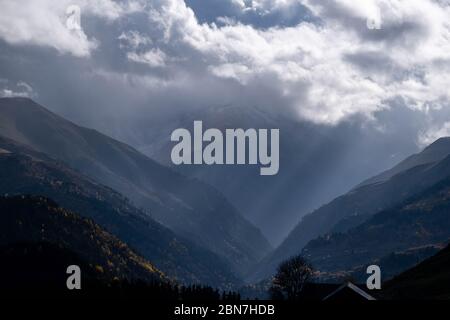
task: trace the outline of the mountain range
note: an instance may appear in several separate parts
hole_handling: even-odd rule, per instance
[[[346,123],[336,126],[321,126],[299,120],[295,113],[281,108],[270,108],[258,106],[226,105],[192,108],[156,108],[150,117],[144,117],[137,121],[136,130],[115,133],[152,158],[187,176],[201,180],[215,187],[249,220],[263,232],[273,246],[278,246],[301,219],[303,215],[307,214],[342,194],[364,179],[393,165],[417,148],[405,142],[392,139],[388,141],[376,134],[369,135],[352,123]],[[173,166],[170,156],[174,143],[170,141],[171,132],[178,128],[192,129],[194,120],[202,120],[204,128],[216,128],[222,131],[229,128],[263,128],[280,130],[280,170],[277,175],[262,178],[259,174],[257,166]],[[364,157],[354,157],[356,153]],[[385,154],[396,155],[390,158]]]
[[[90,218],[117,237],[129,245],[144,257],[153,263],[168,276],[183,283],[201,283],[214,285],[220,287],[226,287],[240,283],[239,277],[235,276],[231,266],[226,260],[193,242],[177,235],[151,218],[148,214],[134,206],[129,200],[112,189],[104,186],[92,180],[64,164],[9,139],[0,138],[0,194],[12,195],[35,195],[49,197],[60,205],[84,217]]]
[[[318,270],[329,272],[335,272],[350,271],[360,266],[365,266],[376,263],[388,274],[389,269],[380,263],[380,259],[394,252],[403,252],[409,249],[422,248],[433,244],[446,243],[450,238],[450,177],[442,181],[418,195],[412,197],[400,205],[377,213],[364,223],[343,233],[335,233],[321,237],[309,242],[301,252],[313,263]],[[450,166],[450,157],[442,164],[443,165]],[[443,169],[436,166],[437,171]]]
[[[403,207],[416,201],[414,196],[427,197],[429,192],[440,192],[440,182],[445,183],[445,179],[450,176],[450,138],[442,138],[433,143],[421,152],[406,159],[393,168],[363,182],[358,185],[349,192],[314,211],[310,214],[304,217],[283,243],[269,256],[264,261],[254,275],[254,279],[260,279],[269,276],[273,273],[278,263],[289,256],[303,252],[309,256],[324,271],[334,271],[356,267],[360,263],[366,262],[397,250],[402,250],[416,246],[438,242],[446,241],[450,235],[444,230],[445,224],[433,225],[433,220],[427,221],[432,224],[426,226],[431,229],[421,231],[438,232],[435,237],[424,238],[420,241],[414,238],[415,233],[419,231],[413,228],[421,219],[416,211],[407,211],[411,214],[403,214]],[[395,232],[399,232],[400,225],[405,227],[403,236],[413,237],[403,241],[395,236]],[[439,219],[438,216],[427,216],[431,219]],[[439,216],[443,223],[446,216]],[[345,266],[340,264],[343,260],[347,261]],[[446,200],[445,196],[442,201],[443,206]],[[333,266],[327,265],[326,261],[330,262]],[[386,244],[380,241],[386,239]],[[375,233],[379,238],[374,238]]]
[[[154,152],[161,164],[129,146],[96,131],[79,126],[51,112],[28,98],[0,99],[0,191],[7,205],[13,203],[19,213],[22,207],[18,199],[48,214],[63,211],[70,221],[58,221],[63,232],[87,223],[102,235],[95,243],[113,244],[121,258],[111,264],[123,263],[117,270],[120,277],[153,279],[155,275],[188,284],[201,283],[221,288],[236,288],[246,282],[257,282],[270,279],[279,263],[293,255],[301,253],[310,261],[318,272],[318,281],[335,281],[350,276],[359,280],[365,277],[365,266],[375,263],[381,266],[385,280],[393,277],[430,257],[447,245],[450,235],[449,203],[450,197],[450,138],[442,138],[388,170],[358,183],[348,192],[304,216],[304,211],[318,201],[322,183],[341,177],[358,159],[348,161],[337,138],[326,132],[317,137],[302,124],[255,109],[247,109],[241,117],[239,111],[217,109],[206,115],[208,127],[259,127],[276,128],[281,123],[290,133],[301,132],[311,134],[281,141],[280,151],[294,155],[289,159],[281,155],[285,172],[276,180],[264,180],[253,167],[170,167],[163,155],[170,154],[170,145],[165,141],[160,141],[146,152]],[[17,231],[5,233],[2,250],[16,254],[24,250],[22,242],[32,242],[31,252],[42,247],[57,254],[61,248],[50,247],[31,229],[24,234],[30,234],[31,239]],[[272,222],[276,233],[285,228],[301,199],[310,199],[303,205],[299,205],[297,213],[299,222],[275,251],[253,222],[267,231]],[[80,254],[75,244],[85,241],[68,235],[65,243],[49,236],[51,243],[62,243],[71,249],[61,256],[81,255],[84,261],[99,261],[99,266],[105,265],[103,248],[92,248],[93,257]],[[321,177],[312,172],[326,166],[330,155],[335,155],[343,172],[325,179],[330,172],[324,169]],[[197,115],[182,117],[176,126],[189,127]],[[323,197],[331,196],[333,188],[323,190]],[[66,237],[54,227],[51,232],[55,236]],[[2,218],[14,224],[12,217],[3,214]],[[308,156],[298,155],[308,147]],[[109,269],[110,278],[118,277]]]
[[[211,251],[224,259],[238,276],[244,274],[271,250],[271,246],[259,230],[246,220],[224,196],[214,188],[196,179],[188,178],[152,160],[131,147],[91,129],[81,127],[51,112],[29,99],[23,98],[2,98],[0,102],[0,136],[10,139],[61,162],[94,180],[117,191],[127,197],[147,214],[179,235]]]

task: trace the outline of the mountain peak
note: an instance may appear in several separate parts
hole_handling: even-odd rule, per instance
[[[424,150],[435,150],[443,148],[445,148],[445,150],[443,151],[448,152],[450,149],[450,137],[441,137],[426,147]]]

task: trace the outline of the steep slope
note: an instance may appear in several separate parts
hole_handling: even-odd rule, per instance
[[[361,183],[357,188],[362,186],[385,182],[397,174],[401,173],[418,166],[425,165],[438,162],[442,160],[449,154],[450,146],[450,138],[448,137],[439,139],[419,153],[411,156],[392,168]]]
[[[74,253],[90,264],[92,269],[97,271],[97,278],[112,281],[113,279],[133,281],[140,280],[148,282],[165,280],[165,276],[149,262],[139,256],[120,240],[113,236],[89,219],[82,218],[66,209],[60,207],[55,203],[47,198],[26,196],[17,196],[15,197],[0,197],[0,246],[10,248],[24,243],[33,244],[42,244],[47,243]],[[64,274],[70,264],[60,271]],[[5,260],[2,264],[8,263]]]
[[[64,162],[93,179],[118,191],[126,196],[139,206],[149,210],[154,218],[170,228],[177,233],[194,241],[227,259],[238,272],[243,272],[269,252],[270,246],[259,230],[241,216],[237,210],[215,189],[194,179],[189,179],[153,161],[129,146],[108,137],[96,131],[80,127],[52,113],[28,99],[12,98],[14,99],[0,99],[0,135],[12,139]]]
[[[363,224],[344,233],[337,233],[324,236],[309,242],[302,252],[318,270],[329,272],[350,271],[360,266],[366,265],[391,253],[434,244],[446,242],[450,239],[450,178],[446,178],[425,191],[409,199],[400,205],[380,212],[376,214]],[[450,156],[429,171],[434,173],[442,172],[450,167]],[[383,271],[384,265],[380,265]]]
[[[443,242],[444,243],[429,244],[422,246],[409,248],[405,250],[392,252],[383,257],[372,260],[369,264],[374,264],[382,267],[382,278],[384,282],[403,272],[415,266],[426,259],[434,255],[447,246],[447,242]],[[367,264],[365,264],[348,271],[336,274],[332,273],[326,274],[321,272],[321,279],[328,278],[331,282],[342,281],[342,278],[350,277],[357,282],[364,283],[367,279]]]
[[[348,193],[339,197],[304,217],[281,245],[270,256],[265,259],[263,266],[256,271],[255,279],[267,277],[274,271],[278,263],[287,257],[300,252],[308,242],[322,235],[332,232],[344,232],[362,223],[376,213],[401,203],[410,197],[421,192],[450,175],[450,167],[445,165],[437,166],[438,161],[443,159],[446,155],[450,154],[450,144],[448,139],[440,139],[428,147],[421,153],[402,162],[392,170],[373,179],[374,183],[365,182]]]
[[[86,177],[62,164],[51,159],[41,153],[35,152],[8,139],[0,138],[0,148],[4,150],[0,155],[0,194],[29,194],[47,196],[66,208],[84,216],[91,218],[97,223],[132,247],[172,278],[188,283],[202,283],[225,287],[231,284],[239,283],[238,279],[234,276],[228,263],[215,254],[195,244],[176,236],[173,232],[154,221],[144,212],[136,208],[125,198],[113,190],[92,181]]]
[[[381,296],[386,299],[400,299],[429,300],[433,299],[446,300],[450,299],[450,247],[446,247],[445,249],[411,269],[399,275],[390,281],[384,284]]]

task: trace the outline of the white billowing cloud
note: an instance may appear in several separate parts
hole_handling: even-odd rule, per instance
[[[134,31],[122,32],[122,34],[117,38],[122,41],[121,42],[120,46],[123,48],[127,48],[135,50],[152,44],[152,40],[147,36],[137,31],[132,30]]]
[[[166,56],[164,52],[163,52],[159,49],[151,49],[151,50],[141,53],[133,52],[129,52],[127,55],[128,59],[135,62],[145,64],[151,67],[164,67],[166,62]]]
[[[0,19],[0,38],[11,44],[30,44],[54,48],[61,53],[67,53],[76,56],[89,56],[90,52],[98,45],[94,38],[89,38],[85,33],[82,28],[73,30],[67,27],[67,21],[69,17],[67,10],[70,6],[78,6],[81,10],[81,16],[86,14],[98,16],[108,20],[114,20],[126,13],[141,9],[138,1],[131,1],[120,4],[111,0],[60,0],[56,1],[48,0],[0,0],[0,6],[1,10]]]
[[[245,9],[246,8],[246,4],[244,0],[231,0],[232,4],[242,9]]]
[[[245,8],[253,10],[259,10],[267,12],[273,11],[282,8],[290,7],[292,5],[296,3],[301,3],[301,1],[299,0],[252,0],[247,3],[244,8]]]
[[[252,11],[257,13],[262,16],[270,14],[274,12],[279,12],[284,10],[288,10],[292,8],[297,4],[301,4],[303,2],[300,0],[253,0],[249,1],[239,0],[230,0],[233,5],[245,12]]]
[[[441,126],[437,127],[432,127],[425,131],[419,134],[419,137],[418,142],[421,147],[424,147],[432,143],[438,139],[442,137],[449,137],[450,135],[450,121],[446,122]]]
[[[118,2],[113,0],[77,0],[73,1],[70,1],[70,4],[75,4],[80,6],[84,12],[108,19],[109,20],[113,20],[117,19],[126,14],[138,11],[144,8],[142,1],[137,0],[131,1]]]
[[[441,108],[447,105],[450,97],[446,87],[449,79],[448,69],[443,67],[450,58],[450,11],[447,3],[425,0],[369,0],[359,3],[348,0],[333,0],[303,1],[307,6],[322,19],[322,24],[301,23],[293,27],[261,29],[237,23],[220,27],[213,24],[199,24],[193,11],[181,0],[159,0],[151,6],[149,17],[152,25],[160,30],[162,43],[181,52],[192,49],[205,64],[205,69],[217,77],[233,79],[244,85],[267,78],[274,87],[279,87],[282,95],[287,96],[303,118],[319,123],[334,124],[352,115],[361,114],[371,117],[373,113],[389,106],[387,102],[392,99],[401,98],[413,108],[424,110],[431,108]],[[252,1],[252,7],[278,5],[293,1]],[[376,28],[369,28],[368,20],[375,21]]]
[[[127,55],[128,60],[138,63],[144,64],[150,67],[165,67],[167,58],[165,53],[158,48],[148,48],[152,46],[153,42],[151,38],[137,31],[132,31],[124,32],[117,38],[121,41],[120,48],[128,50]]]

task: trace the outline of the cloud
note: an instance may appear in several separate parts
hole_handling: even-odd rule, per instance
[[[44,0],[27,2],[26,15],[20,12],[17,2],[3,0],[7,5],[0,18],[0,37],[12,44],[22,43],[55,47],[58,51],[78,56],[90,56],[90,61],[72,68],[70,74],[78,71],[80,80],[93,79],[89,88],[97,87],[98,77],[104,77],[104,86],[125,86],[120,92],[131,92],[142,100],[169,107],[174,105],[173,96],[182,97],[178,103],[185,107],[214,104],[263,105],[291,110],[301,118],[319,124],[336,125],[341,122],[356,117],[373,123],[380,111],[394,108],[400,100],[403,105],[428,117],[434,112],[449,108],[450,54],[450,10],[448,1],[424,0],[369,0],[359,3],[348,0],[264,0],[258,1],[212,0],[207,2],[194,0],[114,1],[71,1],[82,7],[82,14],[97,19],[92,23],[82,23],[84,38],[77,37],[66,30],[64,23],[65,0],[56,5]],[[60,21],[56,26],[42,25],[37,20]],[[31,21],[23,21],[29,13]]]
[[[421,133],[419,136],[418,142],[421,147],[424,147],[432,143],[438,139],[442,137],[449,137],[450,135],[450,121],[446,121],[442,126],[438,127],[433,127]]]
[[[295,26],[303,21],[313,21],[316,17],[313,16],[308,8],[303,5],[301,1],[297,0],[255,0],[251,1],[245,0],[210,0],[206,1],[200,0],[186,0],[187,6],[193,9],[199,22],[226,24],[235,21],[245,24],[251,25],[258,28],[281,27]]]
[[[74,29],[68,28],[67,22],[71,15],[78,13],[67,11],[69,7],[76,8],[80,8],[81,18],[85,15],[93,15],[110,21],[114,20],[127,13],[142,9],[137,1],[126,1],[119,4],[110,0],[95,0],[91,1],[83,0],[61,0],[57,1],[45,0],[24,0],[20,1],[10,0],[1,0],[0,4],[2,12],[0,16],[0,38],[11,44],[28,44],[54,48],[60,53],[65,54],[69,54],[80,57],[89,56],[92,50],[96,48],[98,44],[93,37],[88,37],[82,28],[78,28]]]
[[[432,106],[441,107],[447,103],[449,97],[444,83],[448,78],[437,64],[450,58],[449,10],[447,5],[433,1],[368,1],[358,5],[352,1],[340,0],[304,1],[305,5],[320,18],[321,23],[302,22],[295,26],[261,29],[236,21],[230,25],[218,26],[213,23],[200,23],[193,10],[181,0],[164,0],[151,4],[149,12],[150,24],[161,33],[152,35],[172,51],[192,54],[197,61],[202,61],[204,69],[216,77],[235,80],[244,86],[257,83],[268,78],[272,86],[280,89],[279,95],[290,100],[290,107],[296,109],[301,117],[317,123],[335,124],[355,114],[362,114],[371,119],[375,112],[389,107],[388,101],[400,97],[409,103],[411,107],[424,110]],[[291,4],[297,1],[262,1],[252,2],[252,6],[239,6],[243,10],[253,10]],[[380,28],[369,28],[367,22],[374,19]]]
[[[4,79],[1,79],[0,84],[2,84],[7,85],[1,89],[0,90],[0,97],[4,98],[19,97],[26,97],[31,98],[36,96],[36,95],[33,89],[30,85],[25,82],[21,81],[17,82],[16,84],[12,86],[13,88],[9,85],[9,81]]]
[[[121,34],[118,38],[121,42],[121,47],[124,48],[134,49],[135,50],[140,48],[143,46],[147,46],[152,44],[152,41],[148,36],[144,35],[137,31],[133,30],[134,31],[122,32]]]
[[[163,67],[165,66],[166,56],[160,49],[154,49],[150,50],[143,53],[129,52],[127,55],[129,60],[139,63],[145,64],[151,67]]]
[[[121,42],[120,47],[127,50],[127,56],[128,60],[134,62],[144,64],[154,68],[159,67],[165,67],[167,58],[165,53],[158,48],[151,48],[153,42],[150,37],[142,34],[138,31],[132,30],[133,31],[123,32],[118,38]]]

